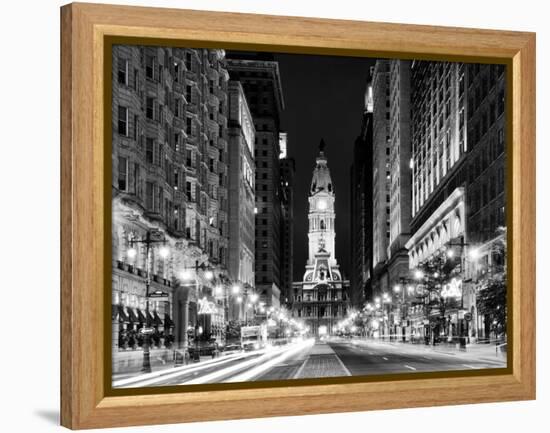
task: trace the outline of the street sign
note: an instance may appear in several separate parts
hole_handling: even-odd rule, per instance
[[[153,328],[144,327],[139,330],[140,333],[145,335],[148,334],[152,334],[154,332],[154,328]]]
[[[471,313],[468,313],[464,314],[464,319],[467,321],[471,321],[472,319],[472,315]]]
[[[151,293],[147,296],[150,298],[166,298],[169,296],[167,292],[164,292],[159,290]]]

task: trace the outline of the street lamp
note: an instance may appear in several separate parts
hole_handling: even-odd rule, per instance
[[[164,259],[166,259],[169,255],[169,250],[167,246],[163,245],[159,250],[159,255]]]
[[[469,247],[466,254],[464,256],[464,265],[466,265],[468,261],[476,266],[477,266],[477,262],[481,255],[479,248],[475,247],[464,241],[464,237],[460,237],[460,242],[455,243],[451,242],[447,243],[447,246],[458,246],[462,248]],[[466,339],[468,335],[468,322],[465,318],[464,301],[464,288],[460,286],[460,313],[464,316],[460,319],[460,333],[459,338],[460,346],[464,348],[466,347]],[[454,252],[452,248],[447,249],[447,257],[451,258],[454,256]],[[464,270],[461,263],[461,272],[464,272]],[[468,273],[465,273],[466,278]]]
[[[392,300],[390,295],[386,292],[385,291],[382,295],[382,302],[384,305],[383,317],[384,321],[384,325],[383,327],[384,333],[388,332],[388,337],[391,342],[391,336],[389,322],[389,310],[391,309],[386,307],[391,303]]]
[[[150,355],[150,336],[154,329],[150,326],[149,301],[151,296],[150,291],[151,278],[150,271],[150,259],[151,247],[155,244],[161,244],[162,246],[159,251],[160,256],[164,258],[168,256],[169,252],[166,239],[159,230],[147,230],[145,238],[139,239],[129,239],[130,247],[127,252],[128,257],[133,258],[137,256],[136,244],[144,244],[146,247],[145,260],[145,285],[146,289],[145,293],[146,305],[146,322],[141,331],[144,335],[143,350],[143,359],[142,372],[151,372]],[[167,293],[157,291],[153,294],[155,298],[164,297],[168,297]]]

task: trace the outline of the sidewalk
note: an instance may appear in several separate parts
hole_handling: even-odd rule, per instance
[[[429,352],[453,356],[459,356],[474,359],[501,363],[507,360],[506,351],[499,351],[494,344],[468,344],[465,349],[461,349],[453,345],[443,343],[435,346],[422,344],[416,344],[405,342],[386,341],[375,339],[360,339],[351,341],[352,344],[361,345],[374,345],[383,346],[397,350],[399,349],[410,352],[422,353]]]

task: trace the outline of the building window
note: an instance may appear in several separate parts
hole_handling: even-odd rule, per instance
[[[128,67],[129,65],[128,60],[119,58],[118,61],[118,83],[121,84],[128,86]]]
[[[179,75],[180,77],[180,66],[178,62],[174,62],[174,80],[175,82],[179,82],[180,80]]]
[[[151,182],[146,182],[146,198],[145,203],[146,207],[149,211],[153,209],[153,183]]]
[[[147,137],[146,140],[146,162],[150,164],[153,164],[154,160],[154,142],[153,138]]]
[[[190,71],[192,70],[192,55],[190,51],[188,51],[186,52],[185,61],[185,65],[187,70]]]
[[[134,69],[134,81],[133,86],[134,84],[134,90],[137,92],[139,92],[140,88],[139,83],[139,73],[138,69]]]
[[[118,162],[118,189],[121,191],[127,191],[128,183],[128,162],[127,158],[121,157],[119,155]]]
[[[128,108],[123,106],[119,106],[118,109],[118,133],[122,135],[127,136],[128,134]]]
[[[187,117],[186,120],[186,134],[189,135],[192,133],[192,119],[189,117]]]
[[[501,127],[498,131],[498,146],[497,150],[498,150],[497,154],[500,155],[504,150],[504,131]]]
[[[133,177],[134,177],[133,182],[134,194],[135,192],[136,196],[141,198],[142,194],[142,189],[140,171],[140,165],[137,163],[134,164],[134,168]]]
[[[146,100],[146,117],[149,119],[155,120],[155,99],[151,97],[147,97]]]
[[[134,115],[134,123],[133,134],[133,138],[136,142],[137,141],[139,134],[139,130],[138,132],[139,126],[139,117],[136,115]]]
[[[147,56],[146,59],[146,78],[153,80],[154,80],[155,72],[155,58],[152,56]]]
[[[500,115],[504,113],[505,101],[504,89],[499,92],[498,101],[498,115]]]
[[[192,186],[191,182],[187,181],[186,184],[186,193],[187,199],[188,201],[192,201]]]

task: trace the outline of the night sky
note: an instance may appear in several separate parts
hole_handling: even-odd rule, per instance
[[[308,245],[307,233],[308,193],[320,141],[323,137],[327,145],[325,150],[336,195],[336,256],[345,277],[349,277],[350,203],[350,167],[352,162],[354,142],[360,131],[365,92],[370,66],[374,65],[374,59],[344,57],[276,54],[275,58],[279,63],[281,79],[285,102],[285,110],[282,116],[282,129],[288,132],[288,155],[295,158],[296,166],[294,197],[294,281],[301,281],[307,257]]]

